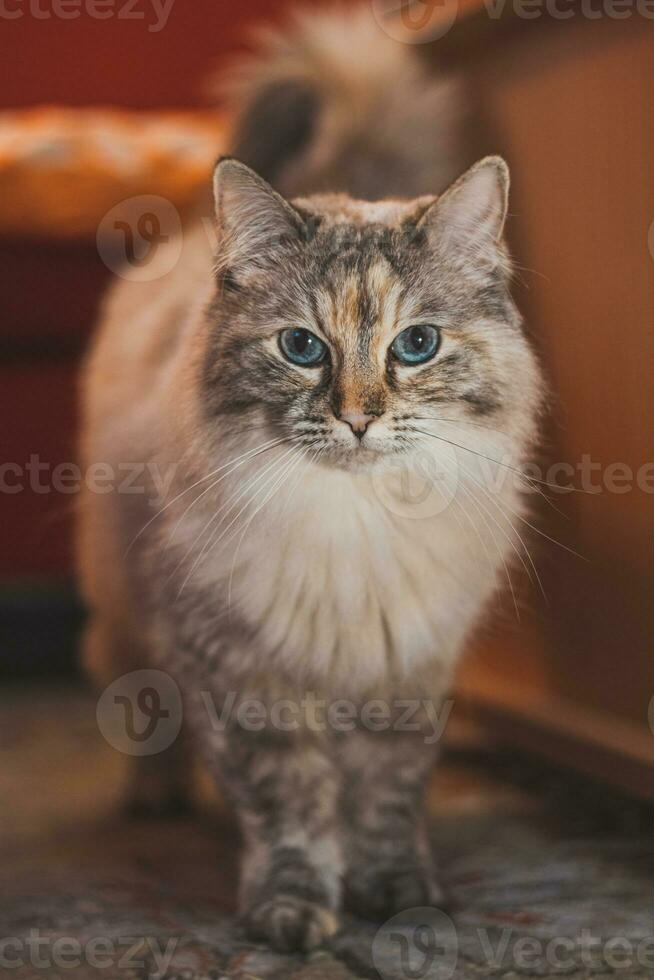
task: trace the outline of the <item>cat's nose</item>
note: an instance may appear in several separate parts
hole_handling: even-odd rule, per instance
[[[356,437],[361,440],[370,424],[376,416],[372,414],[368,414],[356,411],[347,411],[339,415],[340,420],[344,422],[349,426]]]

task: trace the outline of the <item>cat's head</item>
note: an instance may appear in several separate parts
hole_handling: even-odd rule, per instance
[[[247,430],[255,427],[305,449],[315,449],[321,463],[356,470],[415,450],[439,419],[468,421],[481,427],[530,429],[539,378],[507,287],[509,260],[502,238],[509,183],[508,167],[499,156],[480,161],[439,198],[427,197],[407,201],[359,202],[340,195],[319,196],[287,202],[250,169],[232,158],[220,161],[214,174],[218,237],[216,261],[217,297],[210,313],[211,337],[204,370],[204,394],[207,411]]]

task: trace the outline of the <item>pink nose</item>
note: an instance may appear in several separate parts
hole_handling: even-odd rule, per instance
[[[349,425],[352,431],[357,438],[362,439],[366,431],[369,424],[376,416],[354,411],[347,411],[339,416],[340,420]]]

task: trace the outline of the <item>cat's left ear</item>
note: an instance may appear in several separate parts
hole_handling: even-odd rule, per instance
[[[292,206],[257,174],[244,164],[232,158],[222,158],[216,166],[213,180],[218,239],[218,266],[229,270],[236,280],[266,267],[277,254],[291,243],[301,239],[304,231],[302,219]]]
[[[500,156],[489,156],[477,162],[432,204],[422,216],[417,227],[426,231],[429,237],[435,237],[441,247],[463,250],[484,264],[497,265],[500,254],[500,246],[507,212],[510,177],[507,163]]]

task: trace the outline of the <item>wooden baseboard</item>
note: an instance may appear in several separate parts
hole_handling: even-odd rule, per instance
[[[641,725],[575,702],[559,695],[525,685],[521,686],[484,666],[476,665],[474,670],[464,672],[456,689],[467,702],[472,717],[487,728],[493,737],[567,767],[576,769],[592,777],[612,784],[634,795],[654,800],[654,734],[645,722]]]

